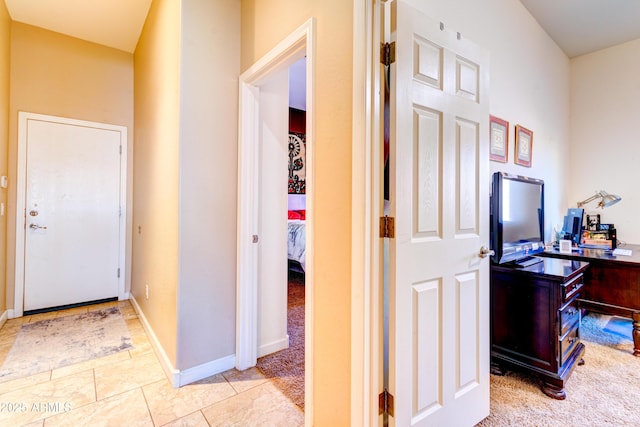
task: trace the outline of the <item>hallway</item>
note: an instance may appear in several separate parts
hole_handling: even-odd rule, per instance
[[[255,367],[240,373],[234,369],[176,389],[172,387],[160,365],[135,311],[127,300],[22,317],[8,320],[0,330],[0,363],[4,361],[22,325],[31,322],[118,306],[123,316],[131,336],[133,348],[107,356],[0,383],[0,425],[23,426],[155,426],[240,426],[251,425],[274,426],[304,426],[304,414],[289,400]]]

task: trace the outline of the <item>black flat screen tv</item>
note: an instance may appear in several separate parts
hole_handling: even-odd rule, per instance
[[[491,203],[491,225],[490,230],[491,248],[495,253],[492,258],[493,263],[503,264],[511,262],[523,266],[538,262],[540,258],[531,258],[537,253],[544,251],[544,180],[500,172],[493,173]]]

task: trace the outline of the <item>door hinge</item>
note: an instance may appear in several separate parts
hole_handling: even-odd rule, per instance
[[[379,394],[379,415],[386,414],[391,415],[389,416],[394,416],[394,396],[385,389],[382,393]]]
[[[122,145],[120,145],[119,148],[119,153],[121,156],[122,152]]]
[[[117,277],[120,278],[120,268],[118,268],[117,271]]]
[[[381,63],[388,66],[395,62],[395,41],[390,43],[385,43],[381,44],[381,48],[380,57]]]
[[[380,238],[395,238],[395,218],[393,217],[385,216],[380,218]]]

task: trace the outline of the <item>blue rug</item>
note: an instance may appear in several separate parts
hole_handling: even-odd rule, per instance
[[[632,338],[632,320],[624,317],[612,316],[609,320],[606,325],[603,329],[606,332],[618,335],[619,336],[630,339]]]

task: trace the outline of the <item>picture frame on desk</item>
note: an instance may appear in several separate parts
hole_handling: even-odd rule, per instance
[[[514,162],[519,165],[529,167],[532,165],[532,155],[533,133],[534,132],[520,125],[516,125],[515,132],[515,149]]]
[[[586,215],[587,221],[587,230],[592,231],[597,231],[599,230],[600,222],[600,214],[588,214]]]
[[[571,254],[572,252],[572,241],[570,240],[564,240],[564,239],[559,241],[559,252],[563,254]]]

